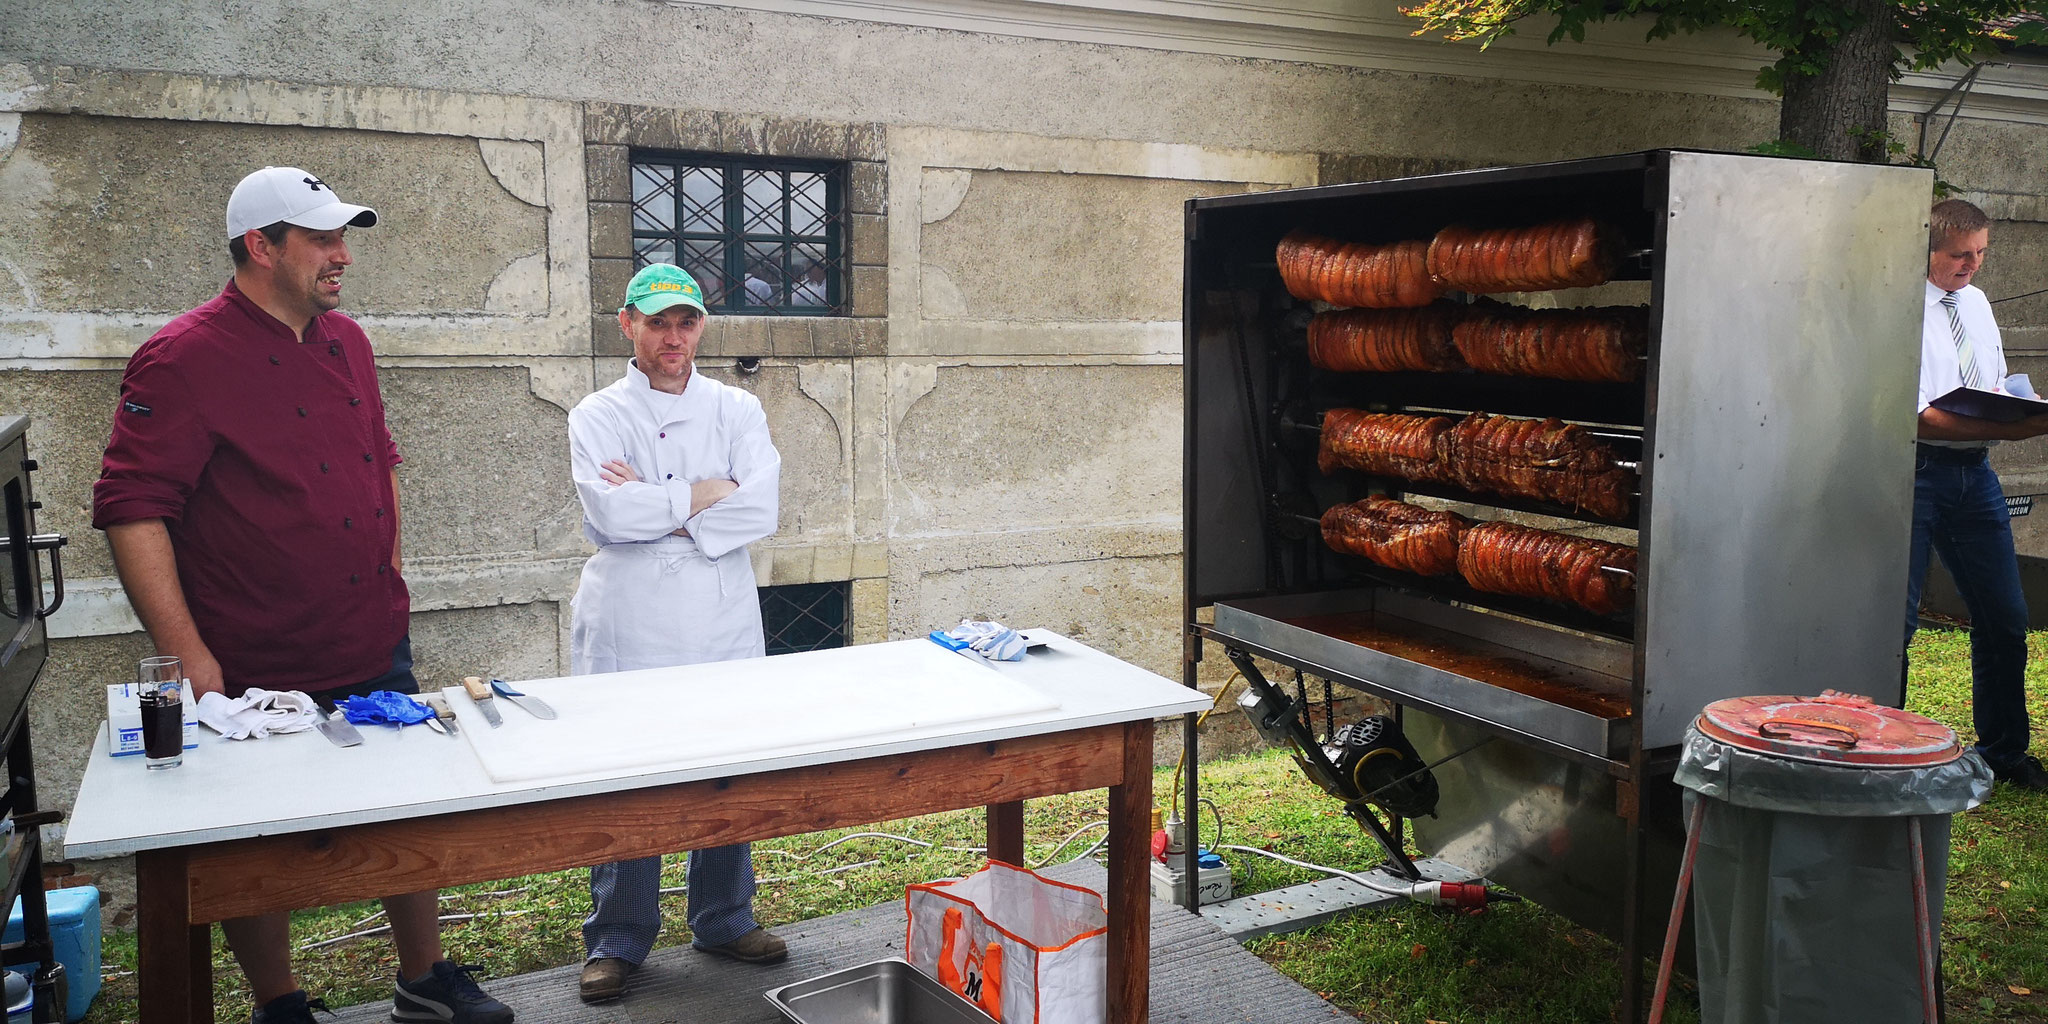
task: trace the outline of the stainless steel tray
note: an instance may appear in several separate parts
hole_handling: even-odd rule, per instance
[[[1424,710],[1457,712],[1605,759],[1626,756],[1632,652],[1630,645],[1404,595],[1386,588],[1216,602],[1214,634],[1281,654],[1314,673],[1348,681]],[[1400,654],[1326,633],[1314,623],[1324,616],[1369,616],[1388,633],[1423,642],[1401,644]],[[1604,711],[1560,702],[1479,677],[1493,674],[1471,666],[1491,666],[1504,676],[1538,677],[1543,687],[1599,699],[1610,705]]]
[[[766,991],[765,997],[791,1020],[801,1024],[991,1024],[991,1019],[974,1005],[899,958],[876,961]]]

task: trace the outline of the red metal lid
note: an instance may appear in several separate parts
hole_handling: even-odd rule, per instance
[[[1906,711],[1876,704],[1871,698],[1829,690],[1816,697],[1762,696],[1730,698],[1707,705],[1695,724],[1700,732],[1714,740],[1754,752],[1819,763],[1871,767],[1919,767],[1943,764],[1961,757],[1962,750],[1953,731],[1937,721]]]

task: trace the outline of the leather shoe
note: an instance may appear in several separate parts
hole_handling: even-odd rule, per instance
[[[787,957],[787,944],[761,927],[757,927],[751,931],[727,943],[712,945],[693,942],[693,947],[701,951],[749,963],[768,964],[780,962]]]
[[[585,1003],[601,1003],[617,999],[623,996],[627,990],[627,979],[636,966],[621,958],[603,957],[586,962],[579,977],[579,998]]]
[[[2012,768],[1994,771],[1995,778],[2019,788],[2036,791],[2048,791],[2048,772],[2037,757],[2027,756]]]

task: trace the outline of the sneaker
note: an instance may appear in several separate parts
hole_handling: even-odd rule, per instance
[[[601,957],[589,961],[584,966],[579,977],[578,995],[582,1002],[589,1004],[608,1002],[622,997],[627,992],[627,978],[637,966],[621,958]]]
[[[693,942],[693,947],[701,951],[749,963],[768,964],[780,962],[788,956],[786,942],[757,926],[751,931],[727,943],[712,945]]]
[[[470,976],[482,970],[480,966],[455,964],[445,960],[434,963],[429,973],[420,979],[408,981],[401,976],[397,979],[391,1020],[399,1022],[450,1022],[454,1024],[510,1024],[515,1017],[512,1010],[483,992]]]
[[[302,989],[279,997],[254,1010],[251,1017],[251,1024],[314,1024],[315,1020],[311,1011],[316,1009],[331,1013],[323,1000],[309,998]]]
[[[1994,775],[1997,780],[2006,782],[2017,788],[2038,791],[2048,791],[2048,772],[2037,757],[2027,755],[2014,768],[1994,770]]]

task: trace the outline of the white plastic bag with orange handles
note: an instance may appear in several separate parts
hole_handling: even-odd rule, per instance
[[[905,959],[1005,1024],[1101,1024],[1106,1018],[1107,915],[1101,895],[1091,890],[1046,879],[1030,871],[994,860],[964,879],[910,885],[905,893],[909,921]]]

